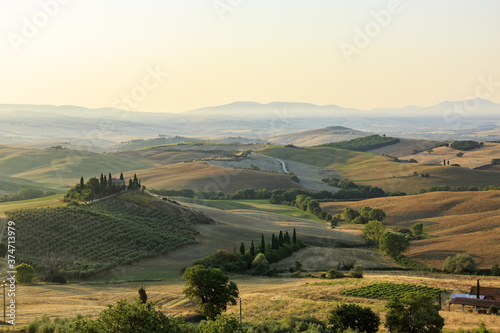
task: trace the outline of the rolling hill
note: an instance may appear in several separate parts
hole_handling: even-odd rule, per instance
[[[389,157],[367,153],[331,148],[310,147],[306,148],[288,148],[277,146],[272,146],[259,151],[260,154],[268,155],[285,160],[295,161],[322,167],[327,167],[337,171],[341,177],[362,184],[380,187],[387,192],[401,191],[409,193],[416,193],[420,188],[427,189],[436,185],[465,186],[485,187],[491,185],[500,185],[500,179],[496,172],[475,170],[465,168],[415,163],[400,163]],[[422,174],[429,173],[431,177],[415,177],[411,175],[415,172]]]
[[[371,133],[360,131],[340,126],[332,126],[324,128],[289,134],[276,136],[268,138],[269,142],[282,145],[291,144],[298,146],[314,146],[326,143],[343,141],[366,136],[370,135]]]
[[[421,262],[431,267],[440,268],[447,256],[462,253],[471,254],[479,264],[480,268],[489,268],[494,264],[499,263],[498,255],[500,248],[500,191],[484,191],[479,192],[435,192],[403,197],[391,197],[371,199],[355,202],[348,202],[322,203],[321,207],[331,213],[340,213],[344,208],[349,207],[356,209],[365,206],[382,209],[387,215],[387,219],[383,222],[394,228],[404,227],[408,228],[415,223],[420,222],[424,224],[426,233],[434,237],[426,240],[412,241],[410,250],[407,255],[411,258]]]
[[[207,162],[192,162],[190,163],[181,163],[157,167],[145,170],[136,171],[124,172],[125,178],[133,176],[135,172],[139,175],[143,184],[150,188],[162,188],[178,190],[186,188],[192,189],[196,192],[221,191],[225,194],[233,194],[240,189],[251,188],[253,189],[266,188],[270,190],[277,189],[304,188],[301,185],[291,180],[291,176],[287,175],[243,169],[228,169],[212,165]]]
[[[128,192],[99,202],[83,206],[66,206],[19,210],[6,213],[8,220],[15,221],[16,235],[16,256],[18,261],[32,264],[37,270],[49,275],[62,269],[69,278],[84,278],[109,270],[114,267],[165,254],[182,246],[195,243],[195,236],[198,232],[193,226],[198,223],[214,223],[211,219],[195,210],[158,199],[138,191],[127,191]]]

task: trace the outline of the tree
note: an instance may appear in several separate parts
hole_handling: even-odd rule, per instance
[[[359,216],[359,213],[355,210],[351,208],[345,208],[342,214],[344,218],[347,222],[351,222],[352,221],[357,217]]]
[[[145,304],[147,302],[147,298],[148,298],[147,294],[144,288],[142,287],[138,290],[139,296],[139,300],[140,298],[141,303]]]
[[[244,242],[241,242],[240,247],[240,253],[243,255],[245,255],[245,247]]]
[[[390,332],[427,333],[436,333],[441,332],[444,325],[444,320],[439,314],[440,305],[435,305],[432,299],[428,296],[417,293],[408,293],[401,298],[394,298],[388,302],[386,306],[387,310],[386,321],[385,325]]]
[[[184,292],[188,298],[197,300],[203,314],[207,317],[212,319],[226,310],[228,303],[235,305],[239,294],[237,285],[233,282],[229,280],[227,276],[219,269],[215,268],[208,268],[202,265],[196,265],[187,269],[181,277],[186,280],[186,286]]]
[[[278,239],[278,245],[279,247],[283,247],[284,245],[284,236],[282,231],[280,231]]]
[[[290,239],[290,237],[288,231],[286,231],[284,235],[284,243],[289,245],[291,244]]]
[[[368,307],[363,307],[356,304],[348,304],[342,303],[330,312],[328,319],[329,324],[332,332],[343,332],[348,329],[357,330],[360,332],[373,333],[377,332],[380,324],[380,318]]]
[[[17,272],[16,277],[16,282],[20,284],[25,284],[32,283],[35,276],[35,272],[33,267],[31,265],[24,263],[21,264],[15,267],[15,271]]]
[[[263,233],[261,236],[261,241],[259,249],[259,252],[264,254],[265,252],[265,241]]]
[[[259,253],[252,262],[251,265],[255,270],[255,274],[266,274],[269,268],[269,263],[264,253]]]
[[[70,331],[74,332],[91,333],[106,333],[111,332],[134,333],[148,333],[152,332],[163,333],[183,333],[188,331],[188,325],[180,318],[171,318],[166,316],[158,309],[151,302],[144,304],[137,300],[133,303],[128,303],[124,298],[113,305],[107,305],[107,309],[103,310],[96,320],[89,316],[85,317],[78,317],[73,324],[71,324]]]
[[[500,276],[500,268],[498,264],[494,264],[491,269],[491,275],[494,276]]]
[[[385,225],[383,225],[383,223],[379,221],[370,221],[364,226],[363,233],[366,241],[370,243],[378,244],[381,236],[385,231],[386,229]]]
[[[83,175],[80,179],[80,189],[83,190],[85,186],[84,184],[84,180]]]
[[[377,209],[373,209],[369,212],[368,219],[370,220],[383,221],[383,220],[386,216],[385,212],[383,210],[376,208]]]
[[[413,236],[417,238],[421,236],[423,232],[423,224],[421,223],[415,223],[417,224],[413,224],[411,228],[413,235]]]
[[[389,232],[385,232],[380,236],[379,243],[379,247],[381,251],[382,251],[390,257],[394,259],[399,259],[403,253],[409,250],[410,244],[408,240],[402,235],[397,234]]]
[[[253,240],[252,240],[251,244],[250,253],[251,257],[254,258],[255,256],[255,248]]]
[[[123,172],[121,172],[120,175],[120,180],[124,180]]]
[[[219,315],[214,319],[216,320],[201,321],[198,327],[197,332],[204,333],[234,333],[241,332],[239,320],[237,318],[233,313],[229,316]]]
[[[292,240],[294,244],[297,243],[296,230],[294,227],[293,232]]]
[[[362,267],[359,265],[355,265],[349,272],[349,276],[353,278],[363,278],[363,274]]]
[[[454,256],[449,256],[445,261],[442,268],[444,272],[449,273],[461,274],[462,273],[473,273],[477,270],[477,265],[474,260],[470,255],[464,254],[458,254]]]

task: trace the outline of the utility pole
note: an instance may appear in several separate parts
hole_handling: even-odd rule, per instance
[[[3,303],[4,317],[4,325],[6,322],[6,306],[5,289],[5,282],[4,280],[2,285],[3,287],[3,302],[4,304]]]
[[[240,304],[240,326],[242,326],[242,299],[240,296],[239,300]]]

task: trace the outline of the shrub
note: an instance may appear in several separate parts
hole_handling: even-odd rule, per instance
[[[23,263],[17,266],[16,265],[15,271],[17,271],[16,278],[16,282],[20,284],[25,284],[32,283],[35,276],[35,272],[32,266],[25,263]]]
[[[380,318],[368,307],[364,307],[354,304],[340,304],[334,309],[333,309],[328,317],[328,322],[332,332],[342,332],[348,329],[359,330],[360,332],[373,333],[377,332],[380,324]]]
[[[500,276],[500,268],[498,264],[494,264],[491,269],[491,275],[494,276]]]
[[[473,273],[477,270],[477,265],[474,260],[470,255],[464,254],[458,254],[454,256],[449,256],[445,261],[442,268],[444,272],[449,273],[461,274],[462,273]]]
[[[349,272],[349,276],[353,278],[363,278],[363,274],[362,267],[359,265],[355,265]]]
[[[340,278],[344,277],[343,273],[338,271],[334,269],[330,269],[327,274],[327,276],[329,279],[333,279]]]
[[[499,314],[499,310],[494,306],[492,305],[488,310],[488,314],[491,315],[497,315]]]
[[[439,313],[439,306],[434,304],[432,298],[418,293],[409,293],[401,298],[394,298],[386,304],[387,312],[385,325],[389,330],[391,332],[423,332],[436,333],[441,331],[444,325],[444,320]]]

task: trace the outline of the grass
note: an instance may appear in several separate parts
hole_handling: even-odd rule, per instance
[[[322,203],[321,207],[326,211],[333,214],[342,212],[344,208],[349,207],[356,209],[366,206],[381,209],[388,215],[384,223],[393,228],[408,227],[419,222],[424,224],[426,232],[431,238],[411,242],[411,246],[407,257],[426,266],[441,269],[443,262],[448,256],[462,253],[471,254],[481,268],[489,268],[498,261],[500,229],[498,222],[500,215],[499,207],[500,191],[485,191],[483,192],[435,192],[402,197],[391,197],[371,199],[355,202],[342,202]]]
[[[56,195],[33,199],[18,201],[0,203],[0,217],[4,217],[6,216],[5,212],[10,211],[22,209],[29,209],[49,207],[65,206],[66,204],[61,201],[64,195],[58,194]]]
[[[243,322],[258,322],[268,320],[280,320],[290,315],[303,316],[312,315],[326,321],[329,312],[338,304],[345,302],[368,306],[376,313],[380,314],[384,323],[386,301],[382,300],[353,297],[341,294],[347,290],[379,283],[404,283],[422,285],[446,290],[450,293],[469,289],[476,281],[467,277],[434,274],[418,275],[408,275],[408,273],[365,273],[364,279],[353,279],[329,280],[306,278],[274,278],[243,276],[233,276],[229,278],[237,283],[242,301]],[[184,281],[178,278],[174,281],[153,281],[114,283],[85,283],[60,286],[43,284],[23,286],[16,298],[19,303],[18,311],[23,314],[19,319],[19,326],[25,325],[37,317],[41,317],[45,314],[62,317],[73,317],[77,313],[95,315],[105,308],[106,304],[114,303],[118,300],[124,298],[131,302],[138,294],[137,290],[143,285],[148,295],[148,299],[162,304],[162,311],[168,315],[180,315],[185,316],[197,313],[196,303],[185,299],[183,293]],[[460,307],[452,307],[449,313],[446,306],[440,313],[445,319],[445,330],[469,329],[477,328],[479,322],[484,321],[489,330],[496,332],[500,330],[500,322],[497,317],[466,312],[462,313]],[[488,278],[482,281],[484,286],[500,285],[500,278]],[[232,313],[239,317],[239,305],[228,307],[227,313]],[[382,324],[379,331],[387,332]]]
[[[484,187],[490,185],[500,185],[500,179],[497,172],[491,171],[483,171],[457,167],[451,167],[434,164],[408,163],[399,163],[387,157],[378,155],[332,148],[318,148],[314,147],[302,148],[285,148],[281,146],[271,146],[258,152],[262,154],[276,157],[282,159],[300,162],[316,166],[330,168],[339,172],[342,177],[363,184],[380,187],[387,192],[401,191],[409,193],[416,193],[420,188],[427,189],[436,185],[463,186],[467,187],[472,186]],[[407,177],[415,172],[422,174],[429,173],[431,177]]]
[[[123,171],[149,168],[153,166],[151,163],[145,162],[139,159],[132,160],[124,156],[117,154],[101,154],[85,151],[81,151],[66,149],[48,149],[42,150],[1,147],[0,152],[0,169],[2,174],[8,176],[22,178],[39,182],[62,184],[74,184],[82,175],[86,178],[95,176],[97,174],[110,172],[114,174],[118,174]]]
[[[195,199],[180,197],[174,197],[175,200],[187,203],[193,203],[223,210],[231,210],[242,209],[255,210],[279,214],[282,215],[317,221],[322,221],[313,215],[303,211],[295,207],[290,207],[286,206],[269,204],[269,200],[266,199],[262,200],[213,200]]]
[[[194,223],[206,223],[206,216],[183,209],[173,204],[136,192],[130,191],[121,195],[89,205],[76,207],[72,206],[29,209],[6,212],[7,218],[15,222],[17,235],[16,244],[16,256],[18,261],[30,263],[36,269],[40,270],[54,257],[58,257],[59,268],[65,271],[69,278],[85,278],[120,265],[126,265],[141,259],[154,257],[195,242],[195,236],[198,231],[192,227]]]

